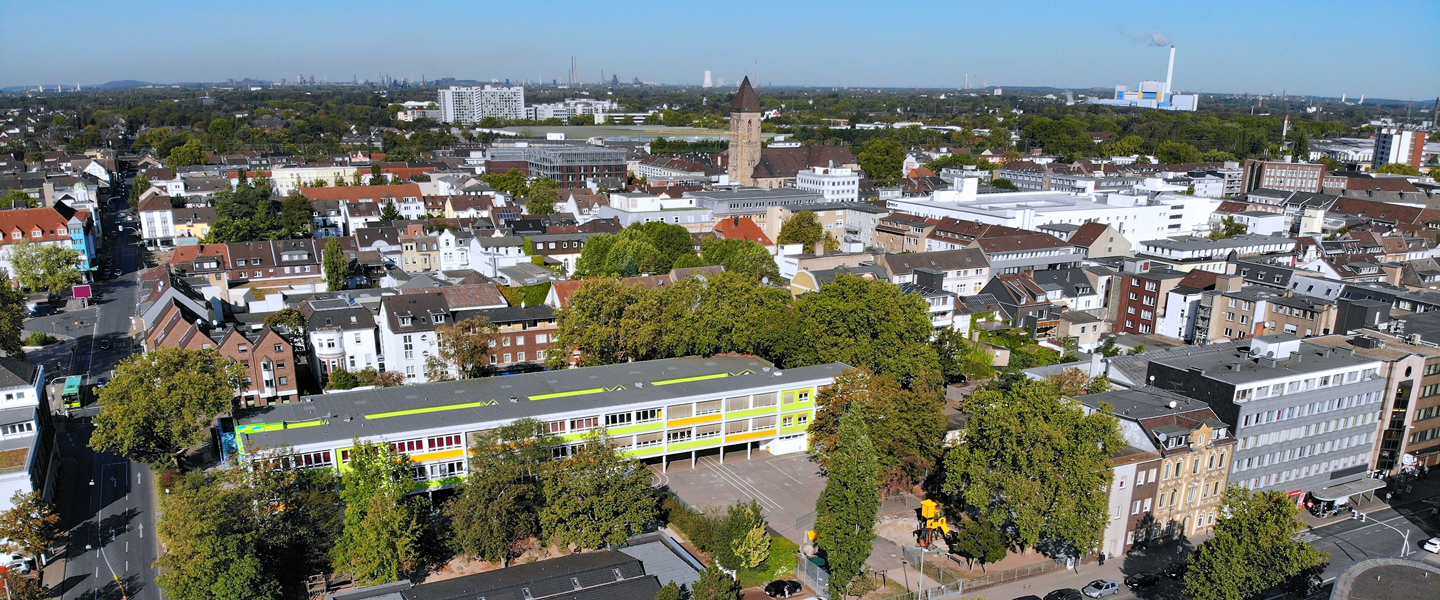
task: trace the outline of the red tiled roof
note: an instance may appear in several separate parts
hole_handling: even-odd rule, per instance
[[[0,241],[0,245],[7,245],[22,241],[39,242],[63,241],[71,239],[68,229],[71,218],[60,209],[54,207],[7,210],[0,211],[0,235],[4,235]],[[89,223],[89,210],[73,211],[73,218],[79,219],[83,223]],[[63,229],[67,233],[56,233]],[[41,232],[37,237],[35,231]]]
[[[564,308],[569,306],[574,293],[580,289],[585,282],[584,280],[568,280],[566,281],[555,281],[551,283],[551,288],[557,299],[558,306],[553,308]]]
[[[1086,222],[1079,227],[1070,237],[1069,242],[1071,245],[1088,247],[1096,241],[1107,230],[1108,226],[1102,223],[1094,222]]]
[[[758,242],[769,247],[774,244],[759,226],[749,217],[734,216],[728,219],[722,219],[714,226],[714,231],[725,239],[740,239]]]

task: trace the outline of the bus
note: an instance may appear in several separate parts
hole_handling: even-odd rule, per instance
[[[65,378],[61,398],[65,409],[75,409],[83,407],[83,376],[70,376]]]

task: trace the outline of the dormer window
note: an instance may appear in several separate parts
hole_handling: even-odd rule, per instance
[[[399,322],[401,326],[410,326],[412,323],[412,318],[407,316],[399,317]]]
[[[238,260],[237,261],[237,266],[247,266],[247,262],[249,262],[245,259],[240,259]]]

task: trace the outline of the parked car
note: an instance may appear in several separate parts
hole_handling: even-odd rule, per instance
[[[1016,598],[1013,600],[1043,600],[1038,596],[1032,595],[1029,595]]]
[[[1142,572],[1131,575],[1125,579],[1125,585],[1133,589],[1138,589],[1152,587],[1159,583],[1160,578],[1157,574],[1146,572]]]
[[[1071,588],[1062,588],[1064,589],[1054,590],[1045,596],[1043,600],[1083,600],[1083,594],[1078,590]]]
[[[1427,552],[1440,554],[1440,537],[1432,537],[1425,542],[1421,547]]]
[[[774,598],[787,598],[800,592],[802,588],[801,584],[797,581],[791,580],[776,580],[771,582],[764,587],[764,593],[768,596]]]
[[[1098,598],[1115,594],[1120,591],[1119,584],[1115,581],[1104,579],[1098,579],[1091,582],[1083,588],[1082,593],[1087,596],[1093,598]]]
[[[1183,561],[1169,564],[1163,571],[1165,576],[1171,579],[1182,579],[1188,568],[1187,564]]]
[[[31,570],[30,559],[18,552],[14,552],[9,554],[5,561],[5,566],[7,570],[20,574],[28,574]]]
[[[96,382],[95,386],[97,389],[101,389],[105,388],[108,384],[109,378],[104,376],[100,376]]]

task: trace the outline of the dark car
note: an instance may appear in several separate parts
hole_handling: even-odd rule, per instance
[[[771,582],[764,587],[764,593],[768,596],[774,598],[787,598],[800,592],[802,587],[799,582],[791,580],[776,580]]]
[[[1133,589],[1139,589],[1151,587],[1156,585],[1160,582],[1160,578],[1157,574],[1144,572],[1131,575],[1125,579],[1125,585]]]
[[[1013,600],[1043,600],[1038,596],[1032,595],[1029,595],[1016,598]]]
[[[99,349],[104,350],[108,350],[112,348],[112,342],[107,339],[99,341]]]
[[[1044,597],[1044,600],[1084,600],[1083,594],[1079,590],[1071,588],[1066,588],[1057,590],[1051,592]]]
[[[1165,576],[1171,579],[1181,579],[1185,574],[1188,568],[1187,563],[1183,562],[1177,562],[1167,566],[1163,571]]]

